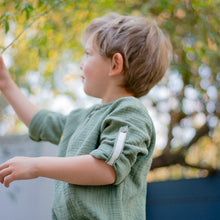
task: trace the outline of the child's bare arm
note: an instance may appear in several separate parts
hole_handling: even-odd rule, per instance
[[[34,105],[26,98],[12,79],[9,72],[4,64],[2,57],[0,55],[0,90],[8,102],[14,109],[20,119],[28,126],[29,126],[30,122],[33,117],[38,111],[39,109]]]
[[[109,165],[103,160],[98,159],[90,155],[80,155],[82,156],[70,157],[39,157],[35,158],[25,157],[16,157],[9,160],[0,166],[0,180],[7,188],[10,183],[16,180],[27,179],[31,179],[39,177],[45,177],[59,180],[73,184],[80,185],[106,185],[114,183],[116,179],[115,171],[113,167]]]

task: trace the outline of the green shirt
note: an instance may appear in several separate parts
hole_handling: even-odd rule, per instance
[[[99,159],[103,159],[109,164],[114,167],[116,174],[116,180],[114,184],[102,186],[83,186],[75,185],[60,181],[55,180],[55,196],[52,209],[53,219],[66,220],[87,220],[144,220],[146,217],[145,209],[146,203],[146,178],[150,168],[155,140],[155,130],[151,119],[144,105],[137,99],[133,97],[125,97],[111,103],[94,105],[93,107],[86,109],[78,109],[73,111],[67,116],[45,110],[41,110],[36,114],[31,122],[29,129],[29,133],[31,138],[36,141],[49,141],[60,146],[59,147],[58,157],[68,157],[89,154]]]

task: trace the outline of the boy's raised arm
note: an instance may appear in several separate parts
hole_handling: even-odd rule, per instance
[[[8,102],[13,108],[17,114],[21,121],[23,121],[26,126],[28,127],[34,115],[39,111],[38,107],[32,104],[25,96],[20,90],[13,80],[12,79],[9,72],[6,67],[3,61],[3,59],[0,55],[0,90]]]

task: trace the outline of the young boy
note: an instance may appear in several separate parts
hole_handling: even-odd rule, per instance
[[[0,90],[7,100],[13,107],[21,120],[29,127],[29,136],[36,141],[49,141],[59,146],[58,157],[39,157],[35,158],[21,157],[12,158],[0,166],[0,180],[7,188],[11,182],[16,180],[36,178],[40,176],[55,179],[55,195],[52,212],[53,219],[65,220],[69,219],[80,220],[85,219],[134,220],[145,219],[146,191],[146,178],[151,165],[153,150],[155,143],[155,133],[153,124],[147,111],[138,98],[148,93],[151,88],[162,78],[168,66],[170,47],[169,41],[153,21],[144,18],[114,14],[109,14],[94,20],[88,25],[83,36],[86,57],[80,65],[85,94],[102,99],[102,103],[87,109],[74,110],[67,116],[45,110],[40,110],[27,100],[13,81],[0,56]]]

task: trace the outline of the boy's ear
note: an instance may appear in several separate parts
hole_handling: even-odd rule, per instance
[[[115,53],[112,58],[112,64],[111,73],[110,71],[109,76],[115,76],[121,74],[123,71],[123,58],[121,54],[119,53]]]

